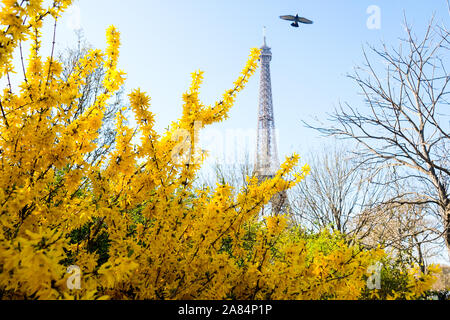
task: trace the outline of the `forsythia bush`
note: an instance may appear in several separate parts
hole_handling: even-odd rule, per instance
[[[57,19],[71,0],[56,0],[50,8],[44,8],[41,0],[19,1],[3,0],[0,15],[0,78],[7,83],[14,70],[13,58],[24,41],[31,41],[31,51],[24,65],[24,79],[17,90],[8,85],[0,94],[0,296],[4,299],[281,299],[359,299],[366,285],[368,267],[386,256],[382,250],[365,250],[350,245],[339,235],[324,234],[307,239],[297,229],[288,227],[284,216],[269,217],[262,221],[257,220],[260,209],[276,194],[300,182],[309,173],[308,165],[295,178],[287,178],[299,160],[297,155],[287,159],[274,179],[262,182],[249,178],[248,185],[235,197],[229,185],[218,185],[216,190],[196,190],[192,185],[204,155],[196,149],[199,128],[225,119],[235,99],[257,67],[260,51],[254,48],[241,75],[220,101],[208,107],[199,101],[199,90],[203,77],[201,72],[193,73],[190,90],[185,94],[182,117],[161,136],[154,129],[154,115],[150,110],[150,98],[138,89],[129,94],[129,103],[136,120],[141,138],[139,145],[131,144],[136,130],[125,125],[123,111],[117,114],[117,144],[108,156],[93,163],[86,163],[85,155],[93,150],[107,101],[124,83],[124,73],[117,69],[120,41],[118,32],[113,26],[107,30],[107,51],[92,50],[76,64],[75,70],[67,81],[61,79],[62,66],[54,57],[43,58],[40,54],[42,25],[45,18]],[[71,122],[81,87],[88,75],[102,64],[106,69],[104,90],[84,113]],[[434,276],[411,274],[402,297],[416,298],[429,288]],[[78,266],[81,283],[71,282]]]

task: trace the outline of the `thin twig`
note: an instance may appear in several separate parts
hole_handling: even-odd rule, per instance
[[[9,71],[7,73],[7,77],[9,89],[9,93],[12,94],[12,87],[10,78]]]
[[[19,45],[20,53],[22,68],[23,73],[25,82],[28,84],[28,80],[27,80],[25,67],[22,48],[22,43],[20,40]]]
[[[55,45],[56,41],[55,42],[56,36],[56,31],[57,23],[57,19],[55,19],[53,34],[52,48],[51,53],[49,67],[46,83],[46,90],[49,83],[50,75],[51,74],[53,78],[52,68],[54,52]]]
[[[0,101],[0,107],[2,114],[2,116],[5,122],[6,127],[9,128],[9,124],[7,120],[6,115],[4,111],[4,110],[1,100]]]

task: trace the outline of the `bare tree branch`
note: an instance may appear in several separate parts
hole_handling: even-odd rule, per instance
[[[308,127],[317,130],[323,134],[356,141],[361,148],[354,152],[360,159],[361,165],[388,167],[397,170],[394,178],[384,182],[387,187],[398,181],[409,182],[414,192],[400,192],[404,197],[390,199],[390,203],[404,206],[417,205],[431,205],[439,215],[445,241],[450,254],[450,199],[449,195],[450,179],[450,105],[447,99],[450,93],[450,75],[447,71],[450,35],[447,29],[436,26],[433,16],[421,39],[415,35],[405,19],[406,38],[402,40],[398,49],[388,49],[384,43],[380,49],[371,48],[371,56],[363,49],[364,66],[355,68],[354,74],[349,76],[356,84],[364,97],[365,107],[356,108],[347,104],[341,105],[331,116],[332,127],[314,126],[304,123]],[[385,74],[380,71],[380,66],[373,64],[373,56],[384,64]],[[407,194],[416,196],[404,198]]]

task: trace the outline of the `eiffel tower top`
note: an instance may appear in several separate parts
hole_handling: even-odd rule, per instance
[[[262,47],[261,46],[262,51],[262,55],[270,55],[271,57],[271,53],[270,49],[271,49],[267,44],[267,42],[266,37],[267,39],[266,32],[266,27],[264,27],[263,32],[264,43]]]

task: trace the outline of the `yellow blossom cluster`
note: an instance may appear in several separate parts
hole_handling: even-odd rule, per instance
[[[24,78],[17,91],[10,87],[0,92],[0,296],[4,299],[178,299],[358,299],[365,284],[367,268],[385,254],[380,250],[361,250],[329,235],[327,239],[335,245],[330,250],[319,250],[288,227],[287,218],[280,216],[267,218],[265,222],[257,221],[260,211],[278,192],[286,190],[301,182],[310,171],[306,164],[301,173],[289,178],[299,159],[298,154],[286,159],[275,177],[262,182],[248,177],[248,183],[237,195],[229,185],[218,185],[215,190],[195,189],[193,184],[203,156],[197,147],[198,131],[208,125],[226,119],[237,95],[257,69],[260,50],[252,49],[247,63],[238,79],[219,101],[207,107],[199,99],[199,89],[203,79],[203,72],[194,72],[188,92],[183,95],[183,115],[163,135],[158,134],[154,128],[154,115],[151,111],[149,96],[138,88],[129,94],[129,103],[137,124],[136,128],[127,127],[122,111],[118,113],[116,124],[117,137],[115,146],[108,155],[93,163],[85,162],[86,154],[94,150],[107,102],[124,82],[124,73],[117,69],[120,43],[119,32],[113,27],[107,29],[107,50],[92,50],[78,61],[71,76],[65,80],[61,77],[62,67],[55,57],[43,59],[40,54],[42,21],[45,17],[56,19],[72,1],[55,0],[49,8],[43,8],[41,0],[17,1],[3,0],[0,15],[0,79],[15,71],[11,60],[21,42],[28,40],[32,43]],[[102,64],[106,69],[103,90],[84,113],[74,118],[81,87],[89,75]],[[424,283],[411,276],[408,299],[418,297],[429,288],[429,281]],[[138,132],[141,138],[137,145],[131,142]],[[77,275],[67,270],[80,270]]]

